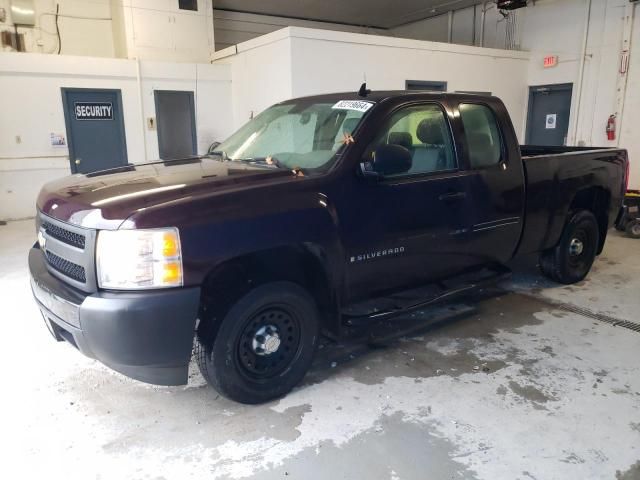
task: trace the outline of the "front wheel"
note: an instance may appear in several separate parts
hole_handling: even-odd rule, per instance
[[[560,283],[571,284],[578,282],[584,279],[590,270],[597,254],[599,239],[599,230],[596,218],[590,211],[581,210],[572,214],[565,226],[561,237],[556,247],[543,253],[540,259],[541,272],[551,279]]]
[[[242,403],[253,404],[265,402],[285,395],[302,379],[311,364],[318,336],[318,312],[313,298],[300,286],[291,282],[271,282],[257,287],[240,298],[223,317],[216,334],[211,338],[197,337],[195,353],[199,369],[209,384],[226,397]]]

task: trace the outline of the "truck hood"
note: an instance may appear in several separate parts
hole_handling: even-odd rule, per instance
[[[45,214],[62,221],[88,228],[117,229],[133,212],[189,196],[218,193],[229,190],[267,183],[295,177],[289,170],[258,166],[240,162],[221,161],[207,158],[191,159],[133,165],[93,173],[71,175],[44,185],[37,200],[37,208]]]

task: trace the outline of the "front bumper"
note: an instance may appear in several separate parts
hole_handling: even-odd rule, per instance
[[[58,341],[65,340],[87,356],[98,360],[114,370],[137,380],[158,385],[182,385],[187,383],[189,365],[200,296],[200,288],[184,288],[158,291],[134,292],[101,292],[87,294],[69,286],[49,273],[41,250],[35,246],[29,251],[29,264],[32,290],[36,301],[51,332]]]

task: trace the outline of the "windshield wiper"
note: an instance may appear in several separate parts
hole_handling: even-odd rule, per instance
[[[277,168],[288,168],[280,162],[274,157],[270,156],[268,157],[264,157],[242,158],[236,158],[231,160],[238,161],[247,163],[263,165],[268,167]]]
[[[205,155],[208,157],[219,157],[223,161],[227,161],[231,160],[224,151],[210,151]]]

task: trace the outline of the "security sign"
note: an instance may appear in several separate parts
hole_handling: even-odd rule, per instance
[[[76,120],[113,120],[113,106],[111,102],[74,102],[74,112]]]

